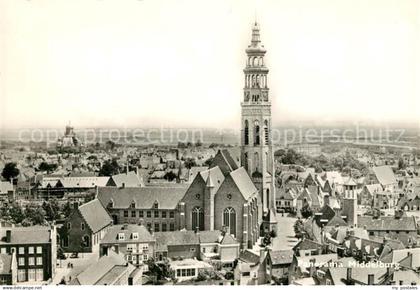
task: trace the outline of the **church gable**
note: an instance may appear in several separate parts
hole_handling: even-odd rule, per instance
[[[233,159],[227,150],[222,150],[224,151],[219,150],[215,156],[210,166],[210,168],[216,167],[216,166],[220,168],[220,169],[226,177],[230,172],[231,172],[236,169],[237,169],[237,166]]]

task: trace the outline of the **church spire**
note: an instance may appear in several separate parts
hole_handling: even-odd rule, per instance
[[[260,29],[258,24],[256,20],[255,22],[252,29],[252,38],[251,43],[253,47],[255,47],[259,46],[260,42]]]

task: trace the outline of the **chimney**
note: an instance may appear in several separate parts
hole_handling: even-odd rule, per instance
[[[310,277],[313,277],[315,273],[315,267],[316,259],[310,259],[309,262],[310,267],[309,274]]]
[[[9,243],[11,242],[11,230],[6,230],[6,242]]]
[[[351,286],[352,282],[352,268],[348,267],[347,269],[346,276],[347,284],[348,282]]]
[[[374,285],[374,274],[368,274],[368,285]]]
[[[123,181],[122,186],[122,188],[125,188],[125,183]]]

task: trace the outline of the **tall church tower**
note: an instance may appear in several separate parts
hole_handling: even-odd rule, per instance
[[[254,23],[252,30],[252,36],[251,43],[246,50],[247,57],[246,66],[244,70],[244,93],[243,100],[241,104],[242,109],[241,126],[241,163],[251,177],[254,183],[260,191],[263,211],[265,213],[274,208],[275,201],[274,172],[274,159],[272,147],[272,140],[271,103],[269,97],[269,91],[267,77],[269,70],[265,65],[264,58],[266,51],[260,40],[260,31],[258,23]]]

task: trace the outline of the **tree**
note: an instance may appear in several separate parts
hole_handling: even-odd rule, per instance
[[[194,158],[187,158],[184,162],[184,164],[186,168],[191,169],[191,167],[197,166],[196,162]]]
[[[35,204],[28,204],[25,209],[25,213],[26,219],[21,223],[25,223],[25,226],[38,225],[43,225],[46,223],[45,216],[45,212],[42,207]]]
[[[38,170],[40,171],[44,171],[42,172],[46,171],[48,175],[51,172],[55,171],[57,168],[57,164],[48,164],[47,162],[43,162],[38,166]]]
[[[116,145],[116,143],[111,140],[108,140],[105,144],[105,145],[107,149],[107,150],[111,150],[111,151],[115,149]]]
[[[116,160],[114,159],[112,160],[106,160],[102,166],[99,172],[99,176],[110,176],[115,175],[119,173],[120,168]]]
[[[304,225],[301,219],[299,219],[295,222],[294,227],[295,237],[299,239],[301,239],[304,235]]]
[[[272,240],[272,236],[271,236],[270,232],[266,232],[268,233],[265,233],[261,244],[262,247],[265,247],[271,244]]]
[[[15,179],[20,173],[19,169],[17,168],[17,164],[13,162],[8,162],[10,163],[6,163],[4,169],[3,167],[2,176],[5,180],[10,181],[11,179]]]
[[[204,163],[205,166],[209,167],[213,161],[214,157],[211,157],[207,159]]]
[[[56,199],[50,201],[42,203],[42,207],[45,212],[46,216],[46,219],[49,221],[53,221],[59,218],[59,210],[60,208],[57,201]]]
[[[302,207],[301,211],[302,217],[307,218],[311,217],[313,214],[313,213],[311,209],[308,204],[306,204]]]
[[[169,171],[165,173],[164,178],[166,180],[170,182],[171,182],[177,178],[177,176],[174,172],[170,171]]]
[[[398,168],[401,170],[405,169],[407,166],[403,158],[399,158],[398,163]]]
[[[62,209],[62,212],[65,217],[67,217],[71,214],[72,210],[72,208],[70,204],[70,202],[66,202],[68,203],[65,203]]]
[[[16,224],[19,224],[25,219],[25,215],[21,207],[17,203],[13,203],[11,207],[9,208],[9,212],[8,214],[11,221]]]

